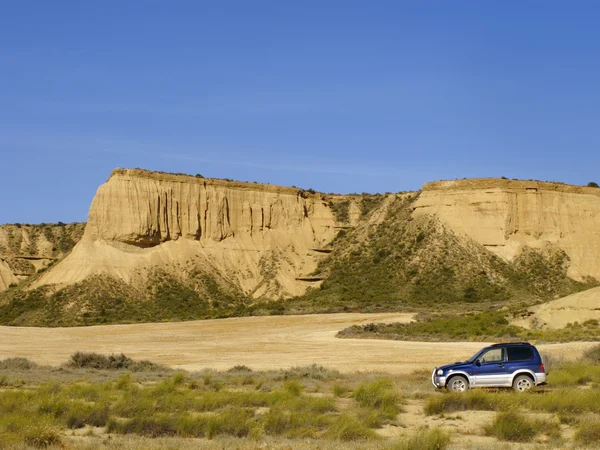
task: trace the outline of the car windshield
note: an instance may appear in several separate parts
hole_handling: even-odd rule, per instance
[[[474,363],[479,357],[481,355],[491,347],[485,347],[479,351],[465,362],[470,363]]]

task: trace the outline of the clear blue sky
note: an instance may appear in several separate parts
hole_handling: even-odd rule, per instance
[[[85,220],[93,195],[114,167],[133,167],[312,188],[326,192],[380,192],[418,189],[424,181],[484,176],[550,180],[579,184],[600,180],[600,2],[589,1],[562,2],[540,1],[248,1],[0,1],[0,222],[30,223]]]

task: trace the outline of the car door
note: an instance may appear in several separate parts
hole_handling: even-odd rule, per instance
[[[507,360],[505,364],[505,368],[507,373],[507,383],[512,383],[515,373],[520,370],[525,369],[534,372],[539,369],[539,365],[533,364],[534,354],[530,346],[509,346],[507,349]]]
[[[481,356],[479,358],[473,366],[473,381],[475,386],[489,387],[496,386],[505,386],[507,382],[507,374],[505,368],[505,348],[491,348]]]

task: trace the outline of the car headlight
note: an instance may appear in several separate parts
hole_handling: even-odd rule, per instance
[[[442,369],[438,369],[436,374],[438,375],[436,376],[442,376],[444,372],[443,371]]]

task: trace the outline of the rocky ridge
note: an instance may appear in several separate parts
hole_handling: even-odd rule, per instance
[[[564,296],[595,284],[600,277],[600,189],[550,183],[494,179],[457,180],[427,183],[420,192],[379,195],[328,195],[296,188],[151,172],[139,169],[116,169],[98,190],[91,206],[84,235],[66,258],[0,297],[0,321],[15,324],[82,324],[121,321],[177,320],[245,314],[267,300],[267,313],[355,310],[396,310],[402,306],[484,302],[487,306],[517,298],[532,303]],[[293,298],[289,312],[281,303],[268,306],[269,301]]]
[[[84,236],[68,258],[56,265],[35,283],[34,287],[51,284],[61,286],[77,283],[93,275],[107,275],[137,285],[144,285],[154,267],[164,269],[178,276],[185,276],[186,272],[199,270],[209,275],[216,274],[238,288],[245,295],[255,298],[275,298],[299,295],[306,291],[307,281],[300,281],[314,270],[323,250],[336,234],[338,227],[351,226],[351,219],[339,224],[323,195],[292,188],[150,172],[137,169],[116,169],[105,184],[100,187],[92,203]]]

